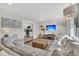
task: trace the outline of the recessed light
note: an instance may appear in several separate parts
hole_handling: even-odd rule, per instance
[[[12,5],[12,3],[8,3],[8,5]]]
[[[40,13],[43,13],[43,11],[40,11]]]

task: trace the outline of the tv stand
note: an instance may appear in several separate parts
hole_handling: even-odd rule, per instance
[[[54,40],[56,36],[57,35],[51,34],[47,34],[43,35],[44,40],[45,39],[49,39]]]

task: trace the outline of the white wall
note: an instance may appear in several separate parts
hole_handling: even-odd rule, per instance
[[[45,29],[45,33],[43,34],[52,34],[54,32],[56,34],[57,34],[57,30],[55,31],[46,31],[46,25],[53,25],[53,24],[57,25],[57,20],[49,20],[47,21],[41,22],[40,25],[43,25]],[[57,28],[58,30],[58,25]]]
[[[33,25],[33,29],[34,33],[33,31],[33,36],[34,38],[38,38],[40,30],[39,29],[39,23],[34,23]]]
[[[3,17],[9,18],[17,20],[19,20],[19,18],[22,18],[17,15],[6,10],[2,9],[0,9],[0,19]],[[13,29],[9,28],[8,29],[7,31],[9,31],[9,34],[17,34],[18,38],[21,39],[23,38],[23,35],[20,35],[23,34],[22,30],[24,29],[20,28],[22,29],[17,29],[11,28]],[[0,29],[3,29],[1,27],[0,25]],[[21,34],[19,34],[20,32]],[[21,21],[21,20],[20,19],[20,21]],[[1,22],[1,21],[0,20],[0,22]],[[5,30],[6,32],[6,29]]]
[[[31,21],[31,19],[30,18],[26,18],[26,17],[21,16],[7,10],[5,10],[0,8],[0,19],[1,19],[1,17],[11,18],[12,19],[18,20],[23,22],[23,21],[26,21],[27,23],[33,23],[34,24],[34,28],[33,31],[34,32],[33,34],[35,39],[36,38],[38,33],[37,32],[38,32],[38,23],[34,21]],[[11,29],[11,28],[9,28],[9,32],[10,34],[17,34],[17,35],[19,39],[23,39],[25,34],[24,34],[24,28],[22,27],[21,29]],[[2,29],[0,25],[0,31]],[[0,24],[2,24],[0,23]],[[0,21],[1,22],[1,21]],[[36,23],[36,24],[35,23]],[[0,33],[1,33],[1,32]]]

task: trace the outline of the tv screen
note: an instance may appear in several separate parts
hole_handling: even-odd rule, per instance
[[[46,29],[47,31],[50,30],[51,31],[56,30],[56,25],[46,25]]]

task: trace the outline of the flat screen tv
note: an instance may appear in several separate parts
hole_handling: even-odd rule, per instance
[[[52,31],[56,30],[56,25],[46,25],[46,30],[48,31]]]

